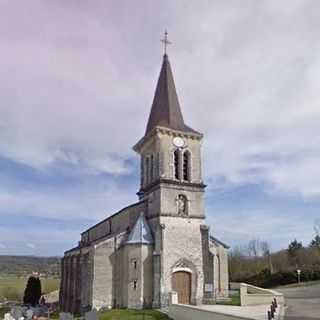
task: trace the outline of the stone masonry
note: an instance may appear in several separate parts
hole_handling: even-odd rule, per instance
[[[82,314],[94,308],[98,309],[106,307],[123,307],[136,308],[153,307],[157,308],[169,305],[171,292],[177,292],[178,302],[192,304],[211,303],[217,295],[224,296],[228,294],[228,271],[227,246],[210,234],[210,229],[205,223],[204,197],[205,185],[202,179],[201,158],[202,134],[187,126],[184,122],[176,91],[168,56],[164,55],[160,74],[145,134],[134,147],[141,159],[140,188],[137,194],[138,202],[129,206],[110,216],[82,233],[80,241],[76,247],[65,252],[61,265],[61,275],[60,302],[62,311]]]

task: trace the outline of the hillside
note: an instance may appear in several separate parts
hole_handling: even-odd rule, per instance
[[[30,274],[31,272],[36,271],[49,276],[60,276],[60,257],[46,257],[24,256],[18,256],[0,255],[0,274],[4,274],[21,275],[21,276]]]

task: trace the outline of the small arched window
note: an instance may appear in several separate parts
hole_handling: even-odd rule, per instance
[[[183,180],[188,181],[190,181],[190,177],[191,163],[190,164],[191,159],[191,155],[189,151],[188,150],[184,152],[183,157]]]
[[[175,179],[179,179],[179,151],[177,148],[174,152],[174,175]]]

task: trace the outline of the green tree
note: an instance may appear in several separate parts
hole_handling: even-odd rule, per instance
[[[41,282],[38,276],[33,275],[29,277],[24,293],[24,299],[23,297],[24,304],[28,304],[34,306],[38,305],[40,297],[41,297]]]
[[[320,236],[318,235],[316,235],[312,241],[311,240],[310,247],[315,248],[313,247],[317,248],[320,248]]]
[[[303,248],[302,242],[298,242],[296,239],[290,243],[288,247],[288,250],[289,254],[295,254],[298,250]]]
[[[290,243],[288,247],[288,254],[291,261],[295,266],[296,267],[298,267],[298,254],[301,250],[303,247],[302,242],[298,242],[296,239]]]

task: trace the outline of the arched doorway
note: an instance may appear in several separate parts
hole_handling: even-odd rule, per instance
[[[191,294],[191,273],[184,271],[177,271],[172,274],[172,290],[178,293],[178,303],[185,304],[190,304]]]

